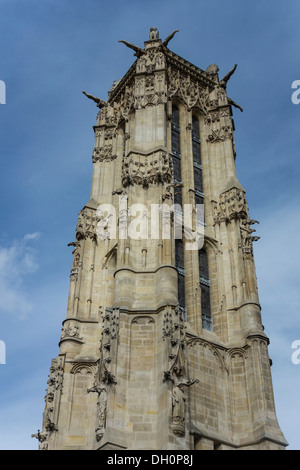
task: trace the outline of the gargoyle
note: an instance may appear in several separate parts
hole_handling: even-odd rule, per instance
[[[163,44],[163,46],[167,47],[168,44],[173,38],[176,33],[180,31],[177,29],[175,30],[164,40],[162,44]]]
[[[119,40],[118,42],[120,42],[124,44],[128,47],[135,51],[135,56],[139,57],[144,54],[145,54],[145,51],[139,47],[133,44],[123,40]]]
[[[243,112],[243,109],[236,103],[230,98],[228,96],[228,103],[233,106],[239,109],[240,109],[241,112]]]
[[[224,87],[222,88],[226,89],[227,83],[231,77],[234,73],[237,67],[237,64],[235,64],[235,65],[231,71],[227,73],[219,83],[221,87]]]
[[[81,92],[90,99],[96,102],[97,107],[101,108],[109,106],[107,105],[109,104],[105,101],[99,98],[95,97],[92,95],[88,94],[84,91]]]

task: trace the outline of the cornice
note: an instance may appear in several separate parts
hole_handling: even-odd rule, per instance
[[[172,65],[174,66],[184,73],[188,74],[192,77],[201,82],[204,86],[208,86],[211,90],[215,87],[216,83],[208,77],[206,73],[201,69],[173,52],[167,49],[166,56],[168,65]]]
[[[123,91],[128,84],[133,78],[136,73],[136,68],[137,60],[135,60],[135,61],[117,85],[110,93],[110,95],[108,101],[110,103],[112,103],[117,100],[117,99]]]

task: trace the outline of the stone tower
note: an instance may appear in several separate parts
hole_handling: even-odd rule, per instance
[[[168,45],[177,30],[162,41],[156,28],[152,28],[143,49],[124,41],[119,41],[135,51],[136,60],[122,79],[114,83],[106,101],[82,92],[99,107],[95,132],[91,197],[80,212],[73,249],[73,261],[66,319],[63,323],[58,356],[51,362],[42,431],[35,435],[39,440],[41,449],[76,449],[99,450],[122,449],[195,450],[230,449],[284,449],[287,444],[278,425],[275,412],[267,337],[262,326],[253,255],[253,225],[256,221],[250,219],[244,190],[236,176],[232,106],[241,109],[227,94],[228,82],[236,66],[220,81],[217,66],[212,64],[204,71],[169,50]]]

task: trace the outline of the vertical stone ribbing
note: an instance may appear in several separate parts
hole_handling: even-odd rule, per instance
[[[267,338],[262,327],[252,245],[259,237],[253,236],[255,220],[250,219],[245,193],[236,176],[234,132],[231,107],[240,107],[227,96],[227,83],[235,68],[220,81],[216,64],[201,70],[170,51],[167,46],[174,34],[161,42],[156,28],[152,28],[143,49],[134,47],[137,59],[124,77],[113,85],[107,102],[87,94],[98,106],[94,148],[92,157],[93,169],[90,199],[79,214],[75,241],[69,244],[74,248],[66,319],[62,326],[58,356],[52,361],[48,383],[42,431],[37,434],[41,449],[71,449],[106,450],[127,449],[214,450],[237,449],[282,449],[287,445],[276,420]],[[196,230],[196,202],[203,199],[204,192],[205,219],[203,252],[184,250],[177,266],[178,245],[173,236],[178,216],[172,205],[180,199],[191,208],[190,233]],[[195,118],[199,123],[202,163],[193,161],[193,127]],[[179,109],[180,147],[172,141],[172,109]],[[179,305],[178,280],[184,274],[184,305]],[[183,230],[183,248],[190,242],[187,232]],[[203,316],[210,311],[213,328]],[[154,214],[152,205],[159,208]]]

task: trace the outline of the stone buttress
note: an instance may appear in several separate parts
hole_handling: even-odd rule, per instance
[[[253,254],[255,220],[250,218],[244,189],[236,177],[233,107],[241,109],[227,94],[227,86],[236,66],[220,81],[217,65],[211,65],[204,71],[169,50],[168,45],[176,31],[162,42],[155,28],[151,28],[150,35],[143,48],[121,41],[135,52],[136,60],[122,79],[114,83],[106,101],[85,93],[99,108],[95,130],[91,200],[80,210],[73,249],[73,261],[66,319],[63,323],[58,356],[51,362],[42,431],[35,435],[40,441],[40,449],[75,449],[98,450],[121,449],[199,450],[228,449],[284,449],[287,444],[276,420],[267,338],[262,325]],[[196,249],[186,249],[198,225],[198,211],[204,204],[204,219],[200,224],[204,233],[203,245]],[[191,211],[191,226],[182,228],[181,236],[174,238],[174,228],[186,205]]]

